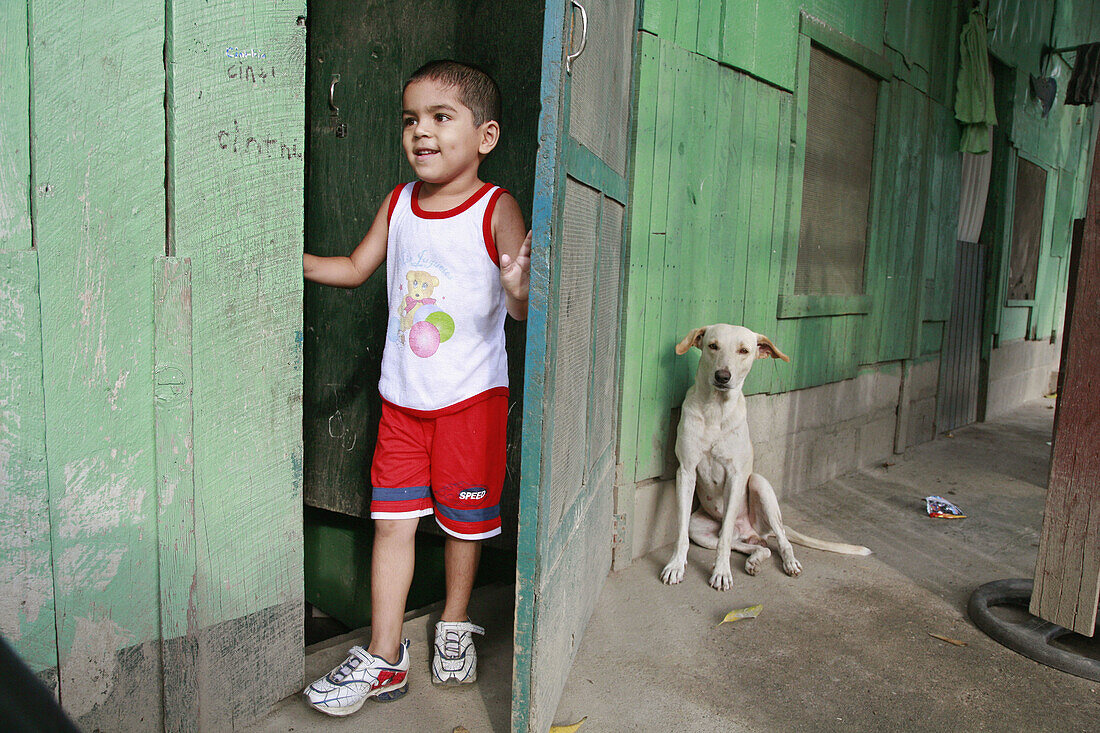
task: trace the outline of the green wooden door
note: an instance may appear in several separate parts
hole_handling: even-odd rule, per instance
[[[554,0],[545,7],[540,127],[533,211],[534,244],[525,379],[512,724],[516,731],[547,731],[584,629],[610,567],[617,416],[617,355],[619,338],[621,261],[625,207],[635,0]],[[567,54],[584,51],[570,63]]]

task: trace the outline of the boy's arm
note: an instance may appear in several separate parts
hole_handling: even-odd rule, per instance
[[[522,215],[517,202],[510,194],[504,193],[497,202],[492,219],[493,238],[500,257],[500,279],[505,292],[508,313],[518,322],[527,318],[531,243],[532,236],[530,231],[526,231]]]
[[[382,204],[365,236],[349,256],[323,257],[305,253],[303,257],[304,276],[308,280],[319,283],[338,287],[353,288],[362,284],[378,267],[385,259],[387,248],[389,202],[394,193],[391,191]]]

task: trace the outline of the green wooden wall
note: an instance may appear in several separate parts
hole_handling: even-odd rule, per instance
[[[771,337],[792,359],[791,364],[761,363],[745,385],[749,394],[800,389],[856,376],[863,365],[937,356],[949,311],[954,270],[960,166],[953,109],[959,32],[971,5],[953,0],[712,0],[708,2],[646,0],[639,31],[636,144],[624,337],[620,458],[626,483],[670,474],[669,449],[675,410],[693,375],[695,356],[676,357],[672,348],[690,328],[718,321],[742,323]],[[790,295],[800,218],[808,50],[812,40],[883,78],[877,123],[864,298],[856,305]],[[1038,303],[1024,312],[1022,331],[1008,308],[995,307],[998,329],[1049,337],[1064,304],[1067,201],[1080,205],[1081,155],[1091,130],[1086,113],[1059,105],[1047,120],[1040,120],[1026,96],[1027,70],[1013,76],[1011,143],[1054,168]],[[1073,30],[1078,23],[1097,23],[1087,2],[1037,4],[993,0],[990,14],[1001,26],[991,39],[991,50],[1021,65],[1038,56],[1039,26],[1061,38],[1100,38],[1100,33]]]
[[[0,355],[0,632],[59,694],[66,710],[88,730],[223,729],[249,721],[301,683],[301,283],[305,6],[302,0],[251,6],[183,0],[157,5],[38,1],[4,4],[0,17]]]
[[[983,240],[989,244],[997,266],[987,287],[988,333],[987,352],[993,345],[1021,339],[1049,339],[1059,330],[1068,282],[1068,256],[1073,219],[1083,217],[1089,178],[1090,146],[1096,137],[1095,118],[1088,107],[1063,105],[1074,55],[1071,51],[1044,59],[1040,54],[1048,33],[1056,49],[1100,39],[1100,10],[1085,0],[1051,2],[1035,3],[1004,2],[991,5],[990,19],[1005,30],[990,35],[990,52],[1005,66],[997,90],[1005,120],[997,132],[1000,145],[993,158],[996,174],[992,177],[988,215],[992,224],[983,230]],[[1034,303],[1008,302],[1005,290],[1014,201],[1015,169],[1020,155],[1047,171],[1047,189]],[[1029,88],[1030,73],[1054,77],[1058,85],[1057,101],[1045,120]],[[1034,26],[1039,17],[1045,19],[1041,29]]]

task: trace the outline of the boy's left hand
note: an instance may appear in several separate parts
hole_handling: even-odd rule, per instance
[[[517,255],[513,258],[507,254],[501,252],[500,263],[500,281],[506,292],[515,299],[521,301],[527,301],[529,290],[529,279],[532,232],[529,230]]]

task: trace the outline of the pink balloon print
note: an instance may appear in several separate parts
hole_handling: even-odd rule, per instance
[[[437,350],[440,343],[440,334],[437,327],[427,321],[421,321],[413,325],[409,332],[409,345],[414,354],[422,358],[431,357]]]

